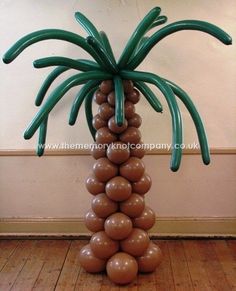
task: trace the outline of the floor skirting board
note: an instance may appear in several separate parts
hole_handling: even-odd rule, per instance
[[[86,228],[83,221],[83,218],[0,218],[0,238],[13,237],[23,237],[32,236],[43,237],[47,236],[54,237],[63,237],[67,236],[74,237],[87,237],[91,235]],[[153,228],[149,232],[150,235],[154,237],[200,237],[223,237],[221,238],[230,237],[236,237],[236,217],[230,218],[190,218],[181,217],[175,218],[161,217],[163,218],[158,218]]]
[[[73,150],[72,149],[66,150],[60,149],[62,150],[52,150],[48,149],[50,150],[45,150],[45,156],[85,156],[90,155],[90,150],[85,149],[81,149]],[[0,156],[36,156],[36,154],[35,150],[27,149],[0,149]],[[236,148],[234,147],[212,147],[214,148],[210,148],[210,153],[213,155],[235,155],[236,153]],[[170,155],[171,153],[172,152],[166,149],[147,149],[146,151],[146,155]],[[200,149],[183,149],[183,154],[186,155],[200,155],[201,153]]]

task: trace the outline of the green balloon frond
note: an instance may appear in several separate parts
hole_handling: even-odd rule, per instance
[[[94,139],[95,131],[92,125],[93,114],[92,109],[92,101],[93,95],[103,80],[113,80],[115,91],[115,123],[121,127],[124,122],[124,90],[122,80],[127,79],[133,81],[134,85],[144,96],[156,112],[163,112],[161,103],[147,84],[153,84],[161,91],[167,102],[172,118],[172,148],[171,169],[176,172],[181,164],[182,151],[180,146],[182,142],[182,123],[181,114],[177,102],[177,98],[181,100],[189,112],[195,125],[201,149],[203,162],[208,165],[210,161],[209,150],[206,135],[201,118],[190,98],[185,91],[175,84],[153,73],[136,71],[136,69],[156,44],[170,34],[183,30],[197,30],[210,34],[226,45],[230,45],[233,41],[228,34],[218,27],[207,22],[196,20],[186,20],[175,22],[158,29],[159,26],[167,22],[167,17],[160,15],[161,11],[160,7],[154,7],[141,21],[129,39],[119,59],[115,59],[109,40],[105,32],[99,30],[80,12],[75,12],[75,18],[88,34],[86,38],[68,31],[56,29],[45,29],[28,34],[16,42],[3,56],[3,62],[7,64],[12,62],[17,56],[29,46],[38,42],[50,39],[62,40],[73,44],[83,49],[92,57],[94,61],[83,59],[72,59],[58,56],[39,59],[33,62],[34,68],[42,68],[52,66],[56,66],[43,83],[36,97],[35,106],[42,106],[24,133],[24,139],[30,139],[39,129],[39,136],[37,153],[39,156],[43,155],[49,114],[60,99],[73,87],[84,84],[76,96],[72,105],[69,120],[69,125],[74,125],[81,106],[84,101],[87,124]],[[45,101],[43,102],[48,90],[56,78],[69,69],[74,69],[80,72],[68,78],[55,88]],[[147,36],[148,31],[152,35]]]

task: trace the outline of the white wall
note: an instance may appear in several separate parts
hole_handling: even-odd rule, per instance
[[[0,175],[0,187],[1,197],[0,209],[1,217],[45,217],[62,218],[67,217],[71,218],[82,217],[90,207],[92,195],[87,192],[84,182],[91,171],[93,160],[90,156],[48,156],[38,159],[29,155],[28,157],[3,157],[1,161],[4,172],[6,178]],[[236,182],[235,175],[232,174],[236,172],[236,163],[235,156],[229,155],[222,156],[217,154],[212,157],[212,164],[208,167],[203,166],[198,155],[184,156],[181,169],[176,173],[169,171],[169,160],[170,156],[166,155],[160,156],[153,156],[147,155],[144,159],[146,166],[146,170],[152,178],[153,184],[151,189],[146,196],[146,203],[156,211],[158,217],[236,217],[236,194],[235,196]]]
[[[227,31],[236,40],[236,2],[232,0],[194,0],[160,0],[130,1],[102,0],[91,1],[81,0],[46,0],[42,1],[22,0],[2,0],[0,4],[0,26],[1,34],[0,56],[20,37],[32,31],[45,28],[59,28],[85,34],[73,18],[74,12],[80,10],[94,22],[98,28],[107,32],[117,57],[121,52],[127,40],[139,20],[155,5],[161,6],[163,14],[168,16],[170,22],[183,19],[200,19],[215,23]],[[236,68],[235,45],[225,46],[210,36],[197,32],[180,32],[163,40],[150,54],[140,69],[154,72],[176,82],[192,96],[202,116],[205,123],[211,147],[235,147],[236,117]],[[92,160],[88,157],[75,157],[44,157],[40,159],[33,157],[2,157],[0,164],[0,217],[80,217],[89,206],[90,200],[83,183],[92,165]],[[236,216],[235,202],[235,174],[236,166],[235,155],[215,155],[209,168],[201,164],[200,156],[184,156],[181,171],[172,174],[169,170],[169,156],[146,157],[147,169],[154,181],[152,189],[147,199],[160,216],[228,217]],[[36,44],[29,48],[10,65],[0,64],[0,122],[1,126],[0,139],[0,149],[33,149],[37,139],[36,135],[31,141],[25,141],[22,137],[23,130],[38,110],[34,106],[34,99],[42,81],[50,70],[45,69],[37,70],[32,68],[32,61],[40,57],[59,55],[75,58],[85,58],[86,54],[75,46],[58,41],[49,41]],[[74,142],[91,142],[83,111],[75,127],[67,126],[68,113],[76,90],[71,90],[52,112],[49,124],[48,139],[49,143]],[[160,97],[164,105],[165,114],[157,115],[143,99],[137,107],[143,118],[142,134],[145,142],[165,143],[171,141],[171,125],[169,113],[163,97]],[[185,143],[196,141],[195,129],[185,109],[181,106],[183,111]]]

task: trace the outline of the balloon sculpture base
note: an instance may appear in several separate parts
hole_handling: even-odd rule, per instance
[[[88,211],[85,217],[85,223],[88,229],[94,233],[91,238],[90,243],[81,249],[79,257],[80,264],[87,272],[96,273],[106,270],[108,276],[115,284],[127,284],[133,281],[139,272],[145,273],[153,272],[159,264],[162,256],[159,247],[150,240],[146,231],[155,224],[155,215],[152,209],[145,205],[144,196],[149,190],[151,186],[151,178],[145,172],[145,168],[142,159],[145,153],[144,145],[141,141],[141,135],[139,129],[141,122],[141,117],[135,113],[135,104],[139,101],[140,95],[138,90],[134,88],[131,81],[123,81],[125,97],[124,109],[125,115],[125,123],[121,126],[117,126],[115,122],[115,95],[112,81],[103,81],[94,96],[94,100],[99,106],[98,113],[93,119],[93,125],[96,130],[96,141],[91,151],[93,156],[96,160],[93,167],[93,173],[87,178],[86,185],[89,192],[93,195],[91,210]]]

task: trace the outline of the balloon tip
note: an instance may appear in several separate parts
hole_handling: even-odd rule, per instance
[[[75,120],[69,119],[69,122],[68,122],[70,126],[71,126],[75,125]]]
[[[38,158],[39,157],[43,156],[44,152],[44,150],[40,150],[42,149],[38,150],[36,154],[37,154]]]
[[[25,140],[29,140],[31,137],[28,132],[29,131],[25,131],[23,136]]]
[[[120,127],[122,127],[124,123],[120,121],[121,122],[117,122],[117,126]]]
[[[35,100],[35,106],[39,107],[41,104],[41,102],[37,100]]]
[[[210,159],[206,160],[203,161],[205,165],[209,165],[210,163]]]
[[[232,37],[229,35],[227,33],[223,42],[224,44],[228,45],[232,45]]]
[[[228,40],[228,45],[232,45],[232,38],[230,36]]]
[[[2,59],[3,63],[7,64],[11,63],[12,59],[11,61],[11,57],[10,59],[9,57],[5,55],[5,57],[4,55]]]
[[[94,44],[95,40],[94,42],[94,37],[90,36],[89,35],[86,39],[87,43],[90,45]]]
[[[161,12],[161,8],[157,6],[152,9],[155,10],[157,12]]]
[[[78,11],[74,13],[74,17],[77,18],[80,14]]]
[[[179,166],[171,166],[170,168],[172,172],[177,172],[179,168]]]
[[[172,159],[171,163],[170,168],[172,172],[177,172],[179,170],[180,164],[180,159],[178,163],[178,161],[173,161]]]
[[[33,62],[33,67],[35,68],[39,68],[38,63],[38,61],[36,60],[34,61]]]

